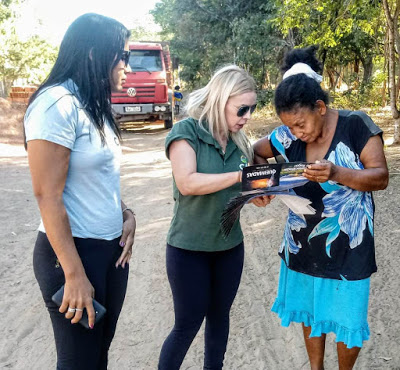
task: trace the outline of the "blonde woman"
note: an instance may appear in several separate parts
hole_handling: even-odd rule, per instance
[[[173,184],[174,212],[167,239],[166,263],[168,277],[173,295],[175,314],[175,325],[163,345],[160,356],[159,369],[164,370],[179,369],[188,350],[204,319],[206,319],[205,336],[205,352],[204,369],[222,369],[229,331],[229,313],[240,282],[244,255],[243,234],[238,220],[225,240],[220,231],[219,220],[222,212],[229,199],[240,192],[241,170],[252,160],[253,154],[248,141],[242,130],[256,107],[255,81],[246,71],[234,65],[229,65],[217,71],[206,86],[190,95],[187,110],[190,117],[177,123],[166,138],[166,154],[171,162],[174,180]],[[270,200],[265,197],[253,201],[258,206],[265,206]]]

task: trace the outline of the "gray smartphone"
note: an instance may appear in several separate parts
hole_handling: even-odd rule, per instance
[[[95,324],[102,319],[106,312],[106,308],[94,299],[93,300],[93,305],[95,312]],[[64,292],[64,284],[52,297],[52,301],[59,306],[61,306],[63,298]],[[82,319],[78,322],[86,328],[89,329],[88,318],[88,316],[85,308],[84,308],[82,314]]]

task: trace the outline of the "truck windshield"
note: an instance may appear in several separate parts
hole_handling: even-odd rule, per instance
[[[131,50],[130,58],[129,62],[132,72],[145,71],[150,72],[161,71],[163,70],[162,66],[162,62],[161,58],[160,51],[156,50]]]

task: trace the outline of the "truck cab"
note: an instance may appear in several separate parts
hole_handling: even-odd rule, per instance
[[[112,94],[111,102],[116,119],[120,122],[121,126],[126,122],[163,120],[165,128],[171,128],[173,124],[172,76],[170,55],[167,43],[130,43],[129,48],[131,53],[129,63],[131,70],[127,75],[126,81],[123,87],[123,91]]]

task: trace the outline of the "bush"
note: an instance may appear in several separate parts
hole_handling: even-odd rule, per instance
[[[332,104],[331,104],[333,108],[343,109],[358,110],[362,108],[368,107],[374,109],[384,106],[386,103],[382,96],[382,89],[381,84],[371,83],[371,84],[362,86],[359,90],[349,90],[341,93],[339,92],[331,92],[330,95]]]
[[[331,92],[330,95],[330,99],[331,105],[333,108],[342,109],[354,110],[358,110],[360,109],[362,105],[361,103],[359,94],[357,90],[349,90],[342,93],[336,92]]]
[[[258,107],[263,107],[267,105],[271,105],[273,104],[274,90],[270,89],[264,89],[257,91],[257,103]]]

